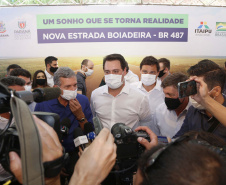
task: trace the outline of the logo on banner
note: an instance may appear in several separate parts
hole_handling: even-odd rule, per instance
[[[9,35],[7,34],[3,34],[7,31],[6,28],[5,23],[2,21],[0,21],[0,39],[3,38],[9,37]]]
[[[2,33],[6,32],[6,28],[5,25],[3,21],[0,21],[0,33]]]
[[[200,24],[196,30],[195,28],[195,32],[196,36],[210,36],[211,32],[212,34],[212,28],[211,30],[207,24],[207,22],[201,21]]]
[[[14,30],[14,38],[17,40],[31,39],[31,33],[30,29],[24,29],[28,26],[27,25],[26,21],[23,20],[21,21],[22,20],[18,21],[18,27],[21,29],[18,29]]]
[[[226,35],[226,22],[216,22],[216,31],[215,36],[221,36],[225,37]]]
[[[26,21],[18,21],[18,26],[20,29],[24,29],[26,26]]]

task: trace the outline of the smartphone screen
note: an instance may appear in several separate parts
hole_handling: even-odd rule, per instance
[[[178,83],[178,88],[179,98],[181,98],[196,94],[197,94],[197,90],[196,81],[192,80],[193,81],[187,81]]]

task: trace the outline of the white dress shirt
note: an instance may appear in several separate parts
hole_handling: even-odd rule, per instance
[[[177,116],[176,112],[173,110],[168,110],[168,109],[165,103],[163,103],[157,107],[154,116],[154,123],[151,127],[152,130],[156,135],[165,136],[172,138],[180,129],[184,121],[186,114],[188,110],[191,105],[190,102],[189,102],[185,109]]]
[[[45,70],[45,72],[47,79],[47,85],[51,87],[55,86],[54,85],[53,76],[46,71],[48,70]]]
[[[139,78],[138,75],[134,74],[130,69],[128,72],[124,77],[124,80],[125,78],[126,82],[131,83],[135,82],[139,82]]]
[[[149,107],[148,97],[143,93],[139,91],[135,88],[130,86],[127,82],[120,93],[115,97],[108,93],[108,86],[106,85],[100,87],[96,89],[92,92],[91,99],[91,107],[93,114],[93,116],[97,116],[100,120],[103,126],[109,129],[116,123],[124,123],[131,128],[134,129],[138,126],[142,125],[149,126],[150,119],[151,117]]]
[[[152,117],[151,121],[153,124],[153,118],[155,111],[157,107],[158,106],[163,103],[164,103],[165,96],[163,90],[161,86],[161,81],[158,77],[156,83],[156,84],[154,88],[150,91],[149,92],[147,91],[146,90],[143,86],[141,81],[137,82],[131,84],[131,86],[134,86],[147,95],[149,99],[149,104]]]

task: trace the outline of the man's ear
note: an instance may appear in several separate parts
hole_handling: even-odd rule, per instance
[[[169,70],[166,66],[164,71],[165,73],[169,72]]]
[[[220,86],[216,86],[215,88],[214,86],[215,96],[218,97],[222,92],[222,90]]]
[[[86,66],[84,65],[82,65],[81,70],[85,72],[86,70]]]

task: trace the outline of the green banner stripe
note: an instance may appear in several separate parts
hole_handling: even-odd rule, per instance
[[[152,28],[188,28],[188,14],[150,14],[138,13],[134,14],[128,13],[110,14],[102,13],[100,14],[53,14],[37,15],[37,28],[40,29],[68,28],[107,28],[114,27],[121,28],[125,27],[126,28],[130,27],[137,28],[135,27]]]

